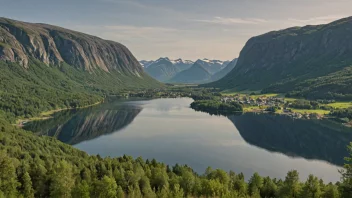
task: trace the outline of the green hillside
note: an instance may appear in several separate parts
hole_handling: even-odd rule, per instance
[[[246,90],[264,90],[264,92],[272,92],[291,93],[296,95],[300,95],[312,98],[332,98],[341,99],[340,95],[345,95],[351,93],[348,86],[350,83],[348,74],[343,74],[352,64],[352,17],[348,17],[325,25],[298,27],[291,28],[283,30],[270,32],[266,34],[254,37],[250,39],[242,50],[236,67],[226,76],[218,81],[209,84],[205,86],[219,87],[223,89],[232,89],[237,91]],[[299,91],[302,87],[306,90]],[[322,82],[328,79],[328,82]]]
[[[0,115],[2,114],[12,121],[19,116],[28,118],[37,115],[41,112],[55,109],[66,108],[73,108],[80,107],[96,103],[102,101],[104,96],[117,94],[117,93],[134,89],[143,89],[157,87],[162,85],[147,75],[140,77],[132,76],[132,75],[115,72],[108,73],[97,69],[94,74],[74,68],[66,64],[56,67],[54,66],[50,67],[38,61],[33,60],[30,64],[30,68],[26,69],[16,63],[9,63],[0,61]]]
[[[101,102],[105,96],[118,94],[118,93],[135,89],[146,89],[164,86],[146,74],[137,60],[129,50],[121,44],[113,41],[108,41],[97,37],[51,25],[43,24],[28,23],[0,17],[0,115],[4,116],[9,120],[14,121],[15,117],[24,117],[28,118],[37,115],[41,112],[56,109],[81,107]]]

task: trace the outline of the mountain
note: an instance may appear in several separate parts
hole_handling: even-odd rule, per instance
[[[210,60],[205,58],[203,59],[198,59],[196,62],[204,68],[211,74],[216,74],[214,73],[218,72],[225,67],[230,62],[228,61],[212,60]]]
[[[189,60],[175,59],[177,60],[171,60],[172,63],[178,68],[179,68],[180,71],[182,71],[190,68],[194,63],[193,61]]]
[[[155,62],[151,60],[142,60],[140,61],[139,62],[143,68],[146,68],[153,63]]]
[[[219,87],[224,89],[243,90],[263,90],[263,92],[276,92],[289,93],[294,96],[301,96],[309,98],[327,98],[352,99],[351,91],[351,75],[345,74],[345,70],[350,71],[352,64],[352,17],[348,17],[328,24],[302,27],[295,27],[283,30],[270,32],[262,35],[251,38],[246,44],[242,50],[236,66],[229,74],[222,79],[205,86]]]
[[[161,84],[147,75],[139,63],[129,50],[121,44],[113,41],[109,41],[93,36],[55,26],[44,24],[27,23],[4,18],[0,18],[0,115],[13,116],[22,116],[31,117],[43,111],[59,108],[68,108],[84,106],[103,100],[103,96],[116,94],[123,91],[139,88],[150,88],[161,87]]]
[[[186,60],[178,59],[173,60],[166,57],[164,58],[159,58],[159,59],[155,61],[151,60],[143,60],[139,61],[141,65],[145,68],[147,68],[154,63],[158,62],[161,59],[166,60],[170,62],[174,65],[181,71],[185,70],[191,67],[194,63],[194,62],[190,60]]]
[[[212,81],[216,81],[222,78],[232,71],[235,66],[236,66],[238,58],[237,60],[237,58],[235,59],[230,62],[228,61],[223,63],[226,64],[227,62],[227,65],[221,70],[213,75],[212,76]]]
[[[158,80],[162,82],[164,82],[170,79],[177,74],[180,70],[178,67],[167,58],[161,58],[151,64],[147,67],[146,66],[145,70],[149,75]]]
[[[192,67],[186,70],[180,72],[173,77],[169,82],[174,83],[202,83],[207,82],[211,80],[211,74],[201,65],[197,62],[195,62],[192,66]]]

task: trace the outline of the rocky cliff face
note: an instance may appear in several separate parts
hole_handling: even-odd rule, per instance
[[[108,72],[115,70],[119,72],[127,72],[138,76],[144,71],[137,60],[125,46],[116,42],[104,40],[97,37],[54,26],[43,24],[36,24],[17,21],[4,18],[0,18],[0,60],[20,63],[24,67],[28,68],[31,57],[49,65],[60,65],[60,63],[65,62],[70,65],[83,69],[92,73],[94,70],[99,69]]]
[[[322,76],[338,71],[347,66],[352,65],[352,17],[342,19],[329,24],[314,26],[296,27],[283,30],[270,32],[266,34],[251,38],[242,50],[238,62],[236,66],[228,76],[210,85],[224,88],[247,89],[259,90],[267,87],[275,83],[282,84],[291,83],[292,86],[297,82]]]

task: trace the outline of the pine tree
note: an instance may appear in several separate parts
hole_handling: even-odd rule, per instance
[[[23,188],[23,194],[25,198],[34,198],[34,191],[32,186],[32,182],[29,174],[27,171],[23,174],[23,185],[22,190]]]
[[[115,179],[107,176],[105,176],[100,180],[96,181],[94,187],[93,191],[94,191],[93,197],[100,198],[116,198],[117,194],[117,185]]]
[[[89,198],[90,196],[90,191],[89,191],[90,189],[88,183],[85,181],[81,181],[83,182],[79,183],[73,188],[72,193],[72,197],[75,198]]]
[[[322,193],[321,194],[320,184],[318,178],[310,174],[307,180],[304,185],[302,193],[303,193],[302,196],[308,198],[320,198]]]
[[[56,198],[56,197],[61,198],[67,198],[71,197],[71,191],[73,187],[74,183],[73,177],[72,174],[72,168],[70,164],[69,164],[65,161],[61,161],[55,168],[55,172],[51,175],[50,196]]]
[[[0,153],[0,189],[5,197],[12,197],[16,196],[17,192],[17,190],[16,188],[20,185],[18,181],[17,180],[15,169],[11,160],[5,153],[1,152]]]
[[[117,189],[117,198],[124,198],[125,196],[125,194],[121,186],[118,186]]]

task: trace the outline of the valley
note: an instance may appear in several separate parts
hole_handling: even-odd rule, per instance
[[[88,34],[48,24],[24,22],[0,17],[0,197],[106,197],[110,198],[137,197],[163,198],[200,197],[277,197],[351,198],[352,180],[352,92],[351,88],[352,42],[352,18],[348,17],[324,24],[290,28],[266,33],[249,39],[236,59],[230,60],[219,60],[211,58],[189,60],[164,57],[154,60],[139,60],[125,45]],[[125,41],[125,35],[135,34],[135,40],[148,38],[143,34],[162,31],[169,35],[187,30],[130,25],[109,26],[99,22],[97,27],[83,26],[91,31],[98,31],[118,30],[114,37]],[[228,20],[218,22],[223,19],[218,17],[213,20],[193,20],[198,23],[224,25],[236,23],[255,24],[264,21]],[[170,44],[163,38],[156,46]]]

